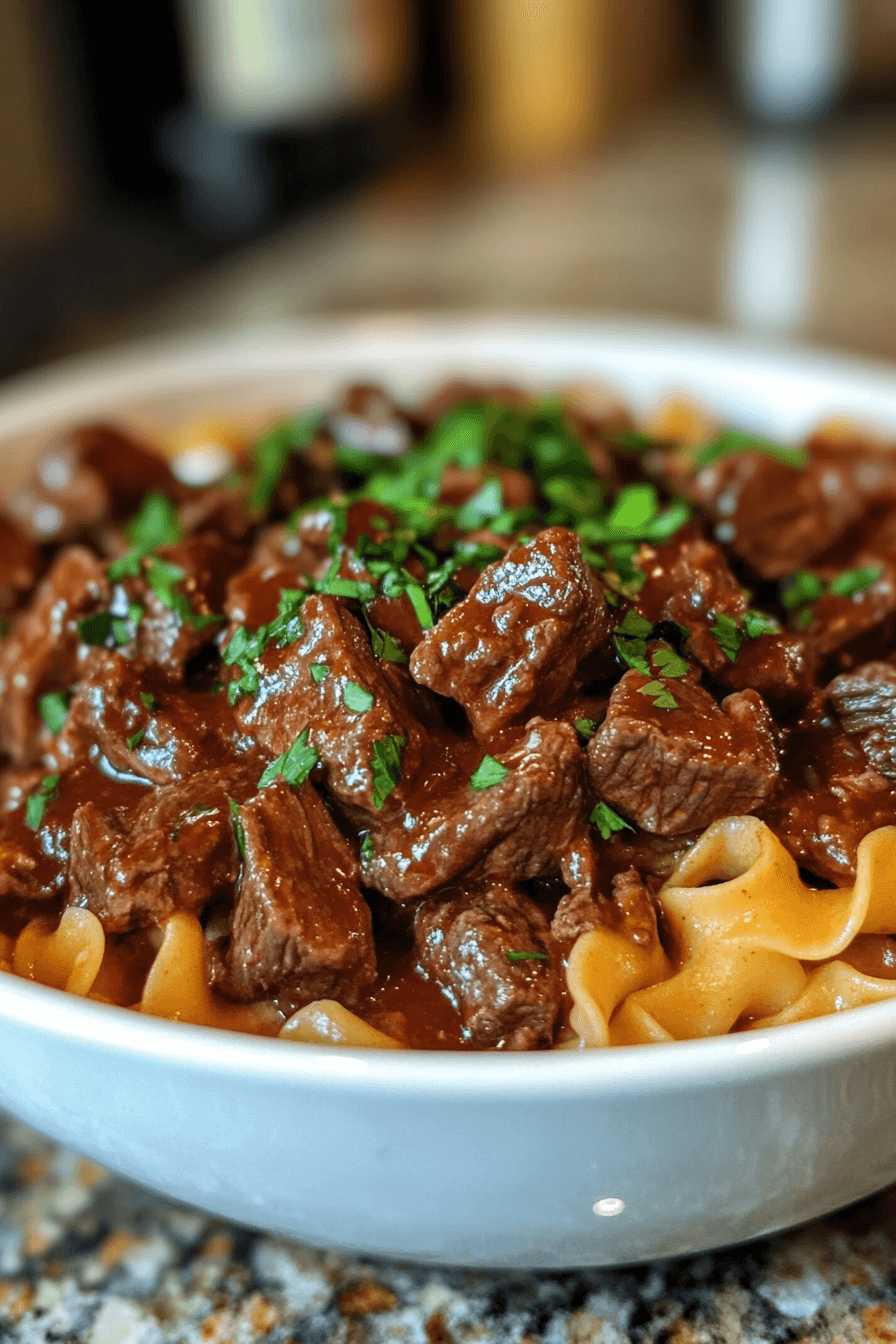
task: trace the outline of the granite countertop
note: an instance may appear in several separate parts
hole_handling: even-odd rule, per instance
[[[256,1233],[159,1198],[37,1135],[16,1121],[0,1118],[0,1338],[31,1344],[58,1341],[74,1344],[245,1344],[261,1339],[270,1344],[505,1344],[623,1344],[628,1340],[654,1344],[775,1344],[779,1341],[892,1344],[896,1339],[896,1188],[808,1227],[739,1249],[626,1269],[542,1273],[462,1271],[348,1257]]]

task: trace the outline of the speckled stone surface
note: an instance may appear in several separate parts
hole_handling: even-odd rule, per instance
[[[542,1274],[458,1271],[350,1258],[257,1234],[163,1200],[42,1139],[16,1122],[0,1118],[0,1339],[32,1344],[175,1344],[247,1344],[262,1340],[272,1344],[534,1344],[621,1344],[628,1340],[654,1344],[775,1344],[779,1341],[896,1344],[896,1188],[807,1228],[748,1247],[632,1269]]]

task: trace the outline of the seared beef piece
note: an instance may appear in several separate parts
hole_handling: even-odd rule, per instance
[[[429,898],[419,906],[415,921],[415,949],[421,969],[440,986],[459,1011],[467,1038],[479,1048],[522,1050],[551,1047],[559,1012],[563,981],[562,959],[544,916],[536,904],[519,891],[495,882],[464,893],[451,891]],[[512,954],[534,952],[536,957],[516,959]]]
[[[297,591],[307,586],[306,577],[297,565],[281,562],[260,562],[240,570],[228,580],[224,610],[233,626],[245,625],[253,632],[277,617],[283,591]]]
[[[588,745],[590,779],[599,796],[644,830],[670,836],[704,827],[720,817],[751,812],[771,795],[779,776],[770,715],[760,695],[751,690],[731,694],[718,705],[708,693],[688,679],[671,680],[666,684],[678,708],[659,708],[645,688],[649,681],[633,669],[622,678],[611,695],[606,719]]]
[[[878,770],[872,768],[860,747],[845,734],[827,709],[821,694],[814,696],[797,726],[788,732],[781,758],[782,779],[778,790],[761,815],[800,865],[818,876],[842,886],[854,879],[857,847],[862,838],[872,830],[896,822],[896,791]],[[850,696],[839,689],[834,692],[848,716]],[[831,685],[851,680],[844,676]]]
[[[114,769],[142,777],[160,786],[224,763],[232,756],[233,715],[224,695],[179,688],[158,678],[148,680],[145,668],[116,652],[93,648],[79,669],[79,683],[57,744],[59,760],[71,760],[96,748]],[[148,696],[149,705],[140,696]]]
[[[10,633],[0,644],[0,748],[17,764],[25,764],[39,756],[43,725],[38,712],[38,697],[46,692],[67,690],[76,677],[79,642],[78,623],[95,609],[108,604],[110,594],[104,566],[92,552],[78,546],[63,550],[36,591],[30,606],[15,619]]]
[[[238,542],[246,542],[252,529],[252,518],[246,505],[250,489],[248,482],[233,486],[214,484],[192,493],[185,499],[180,510],[180,522],[187,533],[210,533],[217,534]]]
[[[852,556],[848,569],[876,568],[880,571],[879,577],[860,592],[849,596],[840,596],[827,591],[808,608],[812,619],[806,623],[801,612],[795,612],[792,620],[803,636],[810,651],[820,660],[837,653],[840,666],[851,667],[856,655],[849,652],[854,645],[875,644],[875,637],[866,642],[865,637],[877,632],[888,622],[887,631],[892,637],[893,616],[896,612],[896,564],[867,552]],[[814,571],[827,586],[845,567],[816,567]]]
[[[254,784],[240,767],[227,767],[198,773],[176,784],[152,789],[133,811],[114,809],[104,811],[90,800],[76,810],[71,828],[70,903],[90,909],[111,933],[158,925],[178,911],[198,913],[212,901],[233,891],[239,872],[239,860],[230,809],[230,799],[243,799]]]
[[[189,602],[192,614],[184,620],[143,577],[128,584],[128,591],[144,610],[138,629],[136,647],[140,657],[147,663],[158,665],[171,678],[182,678],[187,664],[196,653],[209,645],[225,622],[224,611],[228,578],[244,564],[245,552],[240,545],[213,534],[197,535],[171,546],[160,548],[156,553],[160,559],[181,569],[186,577],[174,584],[175,592],[185,595]],[[220,624],[206,619],[220,614]]]
[[[536,503],[537,489],[533,477],[526,472],[496,463],[489,463],[488,467],[461,467],[450,464],[443,470],[438,500],[457,506],[461,505],[474,496],[491,478],[500,481],[502,502],[505,509],[521,509],[529,507]]]
[[[280,778],[239,809],[239,818],[244,830],[246,853],[230,938],[218,984],[230,997],[247,1002],[275,994],[282,1008],[290,1012],[316,999],[329,997],[351,1006],[376,977],[376,965],[371,916],[359,888],[357,862],[318,794],[309,783],[295,790]]]
[[[542,530],[529,544],[515,547],[503,558],[485,569],[467,597],[446,613],[425,636],[412,655],[410,665],[413,677],[436,691],[459,701],[466,711],[478,739],[482,740],[529,715],[536,704],[541,711],[559,699],[569,688],[583,657],[608,641],[615,622],[598,583],[583,560],[579,538],[565,527]]]
[[[826,688],[825,697],[834,708],[845,732],[857,740],[870,766],[891,781],[896,781],[896,667],[884,662],[869,662],[849,674],[838,676]]]
[[[499,758],[509,771],[502,781],[479,791],[464,783],[416,810],[413,797],[406,798],[406,811],[372,833],[372,853],[364,859],[364,882],[396,901],[408,901],[427,894],[474,867],[496,881],[509,883],[554,873],[562,868],[569,886],[587,886],[591,877],[585,846],[590,851],[584,819],[583,759],[574,729],[565,723],[532,719],[519,746]]]
[[[306,727],[310,727],[310,744],[318,751],[325,785],[341,803],[378,816],[372,768],[375,746],[388,737],[403,737],[402,777],[408,783],[415,769],[420,747],[420,728],[382,673],[359,621],[335,598],[325,595],[308,597],[302,608],[303,633],[297,642],[280,649],[273,641],[257,661],[260,681],[257,693],[241,697],[236,706],[238,724],[275,758],[289,749]],[[357,695],[350,684],[374,698],[371,707],[351,709],[345,698]],[[318,682],[312,678],[311,667],[326,666],[327,674]],[[380,806],[392,811],[401,789],[390,795]]]
[[[572,893],[560,901],[552,921],[551,930],[555,938],[567,946],[583,933],[600,928],[609,928],[624,933],[634,942],[644,946],[655,945],[658,938],[656,908],[647,886],[638,870],[633,867],[615,874],[612,879],[612,899],[592,900],[588,903]]]
[[[327,418],[327,424],[336,444],[358,451],[386,456],[394,456],[411,448],[412,436],[407,418],[383,390],[373,385],[357,384],[346,389],[340,401]]]
[[[731,570],[721,548],[689,530],[660,548],[642,547],[638,561],[647,578],[637,598],[638,611],[652,622],[673,621],[688,629],[684,651],[699,662],[716,680],[735,690],[751,688],[778,701],[807,699],[813,689],[812,666],[801,637],[786,632],[765,634],[753,639],[745,637],[734,661],[729,658],[713,632],[722,633],[717,617],[731,617],[743,634],[743,618],[750,605],[743,589]]]
[[[714,523],[716,537],[765,579],[778,579],[806,566],[826,549],[864,512],[866,502],[846,466],[827,462],[811,463],[802,471],[758,453],[742,452],[726,456],[689,474],[681,474],[681,454],[660,455],[661,472],[668,484],[698,504]]]
[[[6,617],[20,606],[32,589],[43,567],[42,557],[38,548],[13,521],[0,514],[0,617]]]
[[[137,511],[146,494],[156,491],[178,499],[184,492],[162,457],[114,427],[98,424],[81,426],[60,436],[43,454],[30,481],[13,496],[9,507],[28,535],[37,543],[59,543],[77,539],[101,523],[126,519]]]

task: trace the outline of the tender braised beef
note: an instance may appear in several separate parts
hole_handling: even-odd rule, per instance
[[[165,922],[177,913],[197,919],[213,994],[284,1016],[331,998],[406,1046],[513,1050],[549,1047],[564,1039],[570,1008],[563,963],[580,934],[609,927],[643,947],[659,948],[660,887],[708,824],[734,814],[761,816],[816,884],[852,882],[860,840],[896,819],[896,476],[892,454],[830,431],[798,449],[723,430],[681,406],[643,434],[611,398],[580,387],[549,401],[511,387],[453,383],[411,412],[378,388],[357,384],[333,406],[302,411],[263,436],[225,481],[202,489],[181,485],[165,460],[118,430],[92,425],[57,438],[0,519],[0,934],[15,938],[31,918],[57,918],[68,903],[93,911],[110,937],[102,993],[134,1005]]]

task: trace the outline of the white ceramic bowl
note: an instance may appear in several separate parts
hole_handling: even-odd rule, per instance
[[[148,1186],[231,1219],[340,1249],[468,1265],[554,1267],[615,1264],[700,1250],[760,1235],[827,1212],[896,1180],[896,1002],[770,1031],[689,1043],[575,1054],[504,1056],[344,1051],[259,1039],[143,1018],[0,974],[0,1103],[35,1127]],[[546,385],[581,376],[609,378],[641,410],[670,390],[688,390],[732,422],[790,437],[829,413],[848,411],[878,427],[896,430],[896,371],[831,356],[751,346],[709,333],[621,324],[522,320],[426,321],[392,319],[285,331],[251,346],[165,352],[68,366],[9,385],[0,399],[0,444],[7,478],[20,474],[30,453],[53,426],[100,413],[145,426],[205,409],[246,415],[315,401],[362,374],[414,394],[447,373],[500,373]]]

